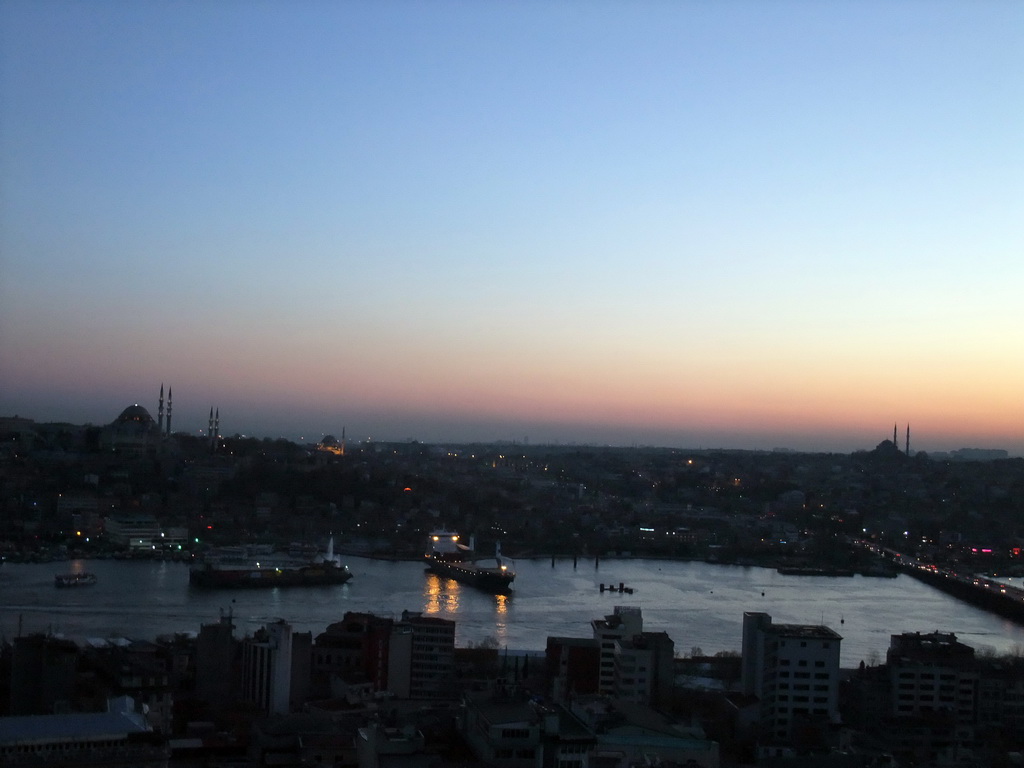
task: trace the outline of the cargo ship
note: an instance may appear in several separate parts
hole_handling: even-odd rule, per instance
[[[470,545],[461,544],[459,533],[444,530],[430,532],[425,558],[428,564],[427,570],[441,576],[447,577],[489,593],[500,594],[509,592],[515,577],[514,563],[502,556],[498,545],[493,559],[474,559],[475,554],[472,539]]]
[[[305,559],[279,555],[264,548],[227,548],[210,552],[190,568],[189,579],[191,585],[197,587],[235,589],[334,585],[347,583],[353,577],[347,566],[341,564],[339,556],[334,554],[332,537],[325,554]]]

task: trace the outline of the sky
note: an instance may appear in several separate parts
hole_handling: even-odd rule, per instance
[[[0,415],[103,425],[134,402],[156,414],[160,384],[173,388],[175,429],[205,431],[210,407],[220,409],[222,433],[312,439],[346,430],[349,439],[544,442],[846,451],[868,449],[910,424],[915,451],[987,446],[1024,456],[1024,8],[1020,2],[741,0],[436,2],[6,0],[0,4]]]

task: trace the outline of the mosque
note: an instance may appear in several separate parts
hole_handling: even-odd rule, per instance
[[[332,454],[336,456],[345,456],[345,433],[343,428],[341,442],[333,435],[325,435],[320,442],[316,444],[315,449],[318,451]]]
[[[114,421],[102,429],[100,443],[104,449],[136,453],[157,452],[172,448],[171,440],[172,432],[172,389],[168,386],[165,412],[164,387],[161,383],[157,415],[155,420],[146,408],[136,403],[124,409]],[[220,433],[219,407],[215,410],[211,406],[207,438],[208,438],[211,452],[216,452]]]
[[[155,421],[147,408],[137,404],[126,407],[113,422],[103,429],[101,437],[101,446],[107,449],[128,452],[143,452],[154,451],[163,446],[171,436],[172,408],[172,391],[169,387],[167,393],[166,423],[165,425],[164,388],[161,383],[158,408],[158,416]]]

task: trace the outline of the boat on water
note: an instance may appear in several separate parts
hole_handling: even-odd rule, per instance
[[[460,542],[460,537],[457,532],[442,530],[430,532],[425,558],[427,562],[427,570],[441,576],[447,577],[484,591],[497,594],[510,592],[515,576],[514,563],[500,554],[500,543],[496,548],[495,557],[491,559],[476,559],[472,540],[468,546]]]
[[[309,558],[277,553],[266,547],[243,547],[225,548],[207,553],[202,559],[191,566],[189,576],[190,585],[202,588],[225,588],[230,589],[336,585],[348,582],[352,577],[351,570],[340,562],[340,557],[334,553],[332,537],[326,553]]]
[[[64,574],[59,574],[55,575],[55,586],[59,588],[64,588],[95,585],[97,582],[97,577],[91,573],[68,573]]]

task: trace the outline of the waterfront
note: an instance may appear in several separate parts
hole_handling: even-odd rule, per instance
[[[21,632],[50,631],[75,638],[120,636],[144,639],[176,632],[197,632],[201,624],[215,622],[222,611],[234,613],[239,633],[250,633],[269,621],[284,617],[299,631],[320,632],[347,611],[365,611],[392,616],[409,609],[456,620],[458,645],[476,644],[490,637],[512,649],[539,650],[549,635],[586,637],[590,634],[589,621],[611,612],[615,605],[637,605],[643,608],[645,630],[668,632],[681,654],[699,646],[705,653],[740,650],[742,613],[750,610],[769,612],[777,623],[824,623],[843,635],[842,665],[883,659],[892,633],[950,631],[975,649],[1007,653],[1024,647],[1024,627],[966,604],[904,575],[892,579],[859,577],[787,576],[766,568],[641,559],[602,560],[596,569],[594,560],[556,560],[519,560],[514,594],[507,596],[491,596],[424,572],[422,562],[393,562],[351,557],[345,560],[355,575],[350,584],[328,587],[271,589],[264,591],[206,591],[189,588],[187,565],[172,562],[99,560],[29,564],[7,563],[0,567],[0,632],[8,639]],[[98,575],[96,586],[59,590],[54,587],[54,574],[84,570]],[[601,583],[630,586],[634,594],[601,593]]]

